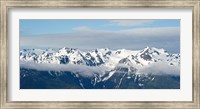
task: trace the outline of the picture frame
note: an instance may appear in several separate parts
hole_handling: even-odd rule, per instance
[[[70,108],[76,109],[83,108],[87,109],[88,108],[103,108],[101,109],[109,108],[107,109],[114,108],[124,108],[139,109],[137,108],[145,109],[149,108],[154,109],[159,109],[163,108],[168,109],[190,109],[188,108],[196,109],[200,109],[200,86],[199,88],[200,80],[199,67],[200,60],[199,56],[200,48],[199,40],[200,34],[200,0],[165,0],[161,1],[155,0],[149,0],[145,1],[135,0],[131,1],[127,0],[115,0],[117,1],[99,0],[95,1],[91,0],[83,1],[85,0],[77,0],[73,1],[63,0],[33,0],[35,1],[29,0],[1,0],[0,9],[1,9],[0,14],[0,23],[1,27],[0,34],[1,32],[0,41],[0,51],[1,49],[0,60],[1,65],[0,68],[0,76],[1,80],[0,85],[0,97],[1,95],[0,104],[0,109],[29,109],[33,108],[38,109],[44,109],[48,108],[53,109],[57,108],[62,109],[66,109]],[[8,78],[9,62],[8,60],[9,56],[8,29],[8,17],[9,9],[14,8],[67,8],[65,7],[72,8],[90,8],[90,7],[94,8],[98,7],[99,8],[158,8],[156,7],[163,8],[167,8],[171,9],[176,8],[192,8],[192,17],[193,23],[192,27],[193,31],[192,42],[192,71],[193,75],[192,82],[192,89],[193,94],[192,101],[8,101]]]

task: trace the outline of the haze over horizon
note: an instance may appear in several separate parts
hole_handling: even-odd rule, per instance
[[[120,49],[139,50],[144,48],[148,46],[151,47],[162,48],[172,53],[180,53],[180,20],[34,20],[24,19],[20,21],[20,49],[27,48],[54,48],[52,49],[67,47],[73,48],[77,48],[83,50],[92,50],[98,48],[109,48],[113,50]]]

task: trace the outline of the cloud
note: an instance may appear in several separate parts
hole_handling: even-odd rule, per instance
[[[151,24],[157,20],[111,20],[111,24],[110,25],[124,26],[141,26],[149,24]]]
[[[156,62],[158,63],[154,63],[144,67],[137,72],[140,74],[146,74],[150,73],[158,75],[164,75],[162,74],[173,75],[180,75],[180,67],[176,66],[171,66],[169,65],[165,62]]]
[[[60,34],[48,34],[44,35],[20,37],[20,47],[25,48],[60,48],[65,46],[69,47],[89,50],[97,48],[101,48],[122,49],[120,48],[129,49],[141,49],[145,47],[146,46],[151,46],[159,48],[164,48],[173,52],[179,52],[180,40],[180,28],[178,27],[171,27],[149,28],[140,28],[121,30],[117,31],[111,30],[97,30],[91,29],[87,27],[78,27],[73,29],[74,31],[70,33]]]
[[[78,74],[83,77],[94,77],[96,73],[101,74],[99,75],[104,75],[107,69],[108,68],[106,68],[102,66],[94,66],[94,67],[82,65],[66,64],[54,64],[42,63],[38,63],[30,62],[20,61],[20,67],[23,68],[30,69],[34,69],[40,71],[54,71],[58,72],[63,71],[67,71],[72,72]],[[147,74],[151,73],[157,75],[174,75],[179,76],[180,74],[180,67],[172,66],[171,66],[164,62],[156,62],[158,63],[154,63],[147,66],[143,67],[136,72],[138,74]],[[119,64],[118,67],[120,66],[123,67],[129,67],[129,66],[121,64]]]
[[[42,63],[38,63],[30,62],[20,61],[20,67],[23,68],[30,69],[34,69],[40,71],[58,71],[56,72],[64,71],[68,71],[79,74],[80,75],[84,77],[94,77],[94,74],[97,73],[101,75],[104,74],[106,68],[102,67],[93,67],[82,65],[66,64],[65,65],[61,64],[52,64]]]

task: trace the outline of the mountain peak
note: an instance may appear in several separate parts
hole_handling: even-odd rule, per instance
[[[110,51],[110,49],[108,48],[98,48],[94,50],[96,51],[94,52],[101,52]]]
[[[59,50],[77,50],[79,49],[75,48],[64,47]]]
[[[63,50],[70,49],[67,47],[62,47],[64,48],[60,48]]]
[[[147,46],[147,47],[143,49],[140,53],[141,54],[153,54],[154,53],[158,55],[162,54],[166,54],[167,53],[166,50],[162,49],[163,48],[159,49],[154,47],[151,47]]]
[[[153,48],[148,46],[143,49],[144,51],[147,50],[151,50]]]

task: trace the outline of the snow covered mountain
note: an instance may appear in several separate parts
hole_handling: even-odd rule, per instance
[[[58,50],[48,49],[44,50],[38,49],[24,49],[20,51],[20,60],[22,61],[40,63],[62,64],[74,64],[92,66],[101,66],[101,65],[105,66],[109,68],[114,68],[118,63],[130,65],[131,64],[134,66],[143,66],[158,62],[165,62],[173,66],[179,66],[180,64],[180,55],[178,54],[171,54],[167,53],[164,49],[151,48],[147,47],[142,50],[133,51],[129,50],[122,49],[114,51],[111,50],[107,48],[103,49],[97,49],[92,51],[84,52],[77,49],[69,48],[64,47],[64,48]]]
[[[155,81],[155,77],[163,78],[165,76],[168,80],[172,79],[171,81],[177,80],[178,82],[175,84],[179,84],[180,62],[180,54],[171,54],[164,50],[165,49],[160,49],[152,47],[147,47],[142,50],[125,50],[127,49],[111,50],[107,48],[97,49],[90,51],[82,51],[78,49],[64,47],[64,48],[58,50],[48,49],[44,50],[40,49],[24,49],[20,51],[20,67],[21,79],[27,78],[31,74],[27,71],[32,72],[45,71],[49,74],[57,77],[64,74],[69,71],[72,77],[77,78],[73,81],[78,81],[80,87],[83,88],[130,88],[130,86],[126,86],[126,83],[132,84],[133,88],[153,88],[146,85],[146,83],[150,84],[149,81]]]

